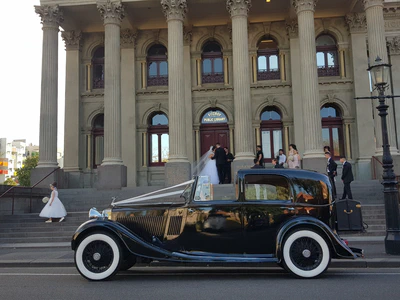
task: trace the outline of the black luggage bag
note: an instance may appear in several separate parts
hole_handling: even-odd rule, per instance
[[[359,201],[348,199],[350,200],[338,200],[336,203],[337,228],[338,231],[364,231],[363,223],[362,218],[361,205]]]

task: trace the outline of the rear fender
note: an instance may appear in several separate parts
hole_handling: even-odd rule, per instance
[[[130,231],[126,227],[119,223],[111,221],[107,219],[101,218],[89,220],[81,225],[76,231],[73,236],[71,243],[71,247],[74,252],[81,241],[87,234],[100,231],[105,231],[110,233],[116,236],[121,242],[121,246],[131,253],[138,256],[152,258],[165,258],[171,256],[171,253],[165,250],[147,242],[142,239],[138,236],[134,234]]]
[[[282,257],[282,249],[284,241],[288,234],[292,231],[300,228],[309,229],[319,232],[325,239],[332,250],[331,254],[333,258],[337,258],[352,259],[356,258],[356,254],[340,239],[338,235],[333,232],[331,228],[324,223],[317,219],[305,216],[294,218],[284,224],[279,230],[276,241],[276,256],[281,263]]]

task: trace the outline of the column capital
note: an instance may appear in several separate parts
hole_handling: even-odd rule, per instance
[[[285,24],[287,33],[290,39],[294,38],[298,38],[298,22],[296,19],[292,19],[290,20],[286,20],[286,22]]]
[[[121,45],[122,48],[136,48],[136,40],[138,35],[138,31],[137,30],[133,31],[127,28],[126,29],[122,29],[120,33]]]
[[[366,17],[365,13],[350,13],[352,14],[348,14],[345,16],[345,20],[348,26],[350,33],[362,33],[367,31],[367,24]]]
[[[387,47],[388,45],[390,55],[400,55],[400,36],[395,36],[397,37],[388,37],[387,40]]]
[[[292,0],[292,5],[293,5],[295,9],[297,14],[304,11],[310,11],[314,12],[315,10],[316,5],[318,1],[319,0]]]
[[[227,0],[226,5],[226,7],[231,17],[240,16],[245,16],[247,17],[249,10],[251,7],[251,0]]]
[[[384,4],[384,0],[362,0],[362,4],[364,5],[364,9],[366,10],[372,7],[377,6],[381,6],[383,9]]]
[[[60,10],[58,5],[51,6],[47,5],[42,5],[44,6],[34,6],[35,10],[36,13],[40,15],[42,25],[43,24],[44,27],[55,27],[58,29],[59,25],[64,21],[63,14],[64,13]]]
[[[113,1],[107,0],[106,2],[100,3],[97,4],[97,8],[103,20],[104,24],[104,25],[109,24],[113,24],[120,25],[120,24],[122,20],[125,16],[124,7],[121,2],[122,1]]]
[[[72,30],[73,31],[63,31],[61,32],[61,36],[65,43],[66,48],[67,52],[69,50],[80,50],[80,42],[82,38],[82,33],[80,30],[76,31]]]
[[[183,21],[185,18],[187,11],[187,1],[185,0],[161,0],[161,4],[163,12],[167,20],[167,21],[172,20],[179,20]]]

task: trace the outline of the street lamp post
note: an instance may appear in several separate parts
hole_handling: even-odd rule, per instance
[[[388,138],[387,119],[386,121],[388,105],[386,105],[386,101],[385,90],[388,86],[390,69],[391,65],[382,63],[381,59],[377,57],[375,64],[368,69],[371,75],[372,82],[378,91],[378,96],[373,98],[378,98],[379,104],[377,107],[381,118],[383,157],[383,174],[384,198],[385,206],[386,226],[385,249],[387,254],[400,255],[400,222],[398,193],[396,177],[393,170],[393,160],[389,148],[390,147]]]

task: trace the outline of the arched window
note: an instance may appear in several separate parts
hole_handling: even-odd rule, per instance
[[[210,41],[205,44],[202,51],[202,83],[220,83],[224,82],[223,58],[223,55],[221,50],[221,46],[216,42]]]
[[[318,69],[318,77],[333,76],[339,76],[339,70],[338,51],[335,39],[332,36],[324,34],[326,35],[320,35],[316,40],[317,63]]]
[[[283,129],[283,126],[279,109],[273,106],[267,106],[261,114],[261,134],[262,150],[264,154],[264,162],[271,162],[273,158],[279,155],[279,151],[282,147],[282,143],[283,137],[282,133]]]
[[[104,88],[104,47],[100,47],[96,49],[92,58],[93,74],[93,88],[95,89]]]
[[[169,155],[169,137],[168,118],[163,112],[157,112],[150,116],[149,123],[148,131],[149,141],[149,166],[162,166],[168,161]]]
[[[258,44],[257,57],[257,80],[261,81],[262,80],[271,80],[280,79],[279,60],[279,52],[277,43],[273,40],[269,38],[263,37]]]
[[[322,107],[320,111],[322,123],[322,137],[324,146],[329,145],[331,150],[332,157],[336,160],[340,158],[340,155],[344,155],[343,127],[343,122],[341,114],[339,109],[335,105],[331,104],[327,104]]]
[[[92,154],[93,164],[93,168],[97,168],[102,162],[104,158],[104,114],[100,114],[95,117],[92,127],[93,149]]]
[[[147,80],[147,86],[168,86],[168,71],[167,48],[160,44],[157,44],[150,47],[147,54],[148,73]]]

